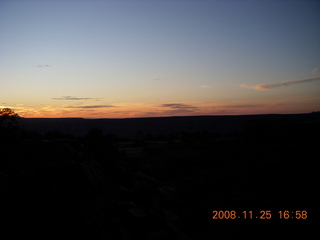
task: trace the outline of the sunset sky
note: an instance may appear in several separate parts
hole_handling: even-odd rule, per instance
[[[9,107],[23,117],[60,117],[115,118],[170,116],[259,114],[270,113],[305,113],[320,110],[320,1],[316,0],[142,0],[99,0],[0,0],[0,108]]]

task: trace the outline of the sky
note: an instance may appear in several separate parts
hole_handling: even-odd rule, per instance
[[[320,1],[314,0],[129,0],[57,0],[53,1],[33,0],[0,0],[0,108],[9,107],[21,116],[28,118],[38,117],[51,118],[60,117],[111,118],[212,115],[269,114],[306,113],[320,110]]]

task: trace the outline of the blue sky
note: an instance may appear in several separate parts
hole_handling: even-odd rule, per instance
[[[44,1],[0,0],[0,107],[10,107],[24,117],[80,117],[115,118],[152,116],[291,113],[319,111],[320,98],[320,2],[308,0],[253,1],[237,0],[214,1],[198,0],[180,0],[80,1],[70,0]]]

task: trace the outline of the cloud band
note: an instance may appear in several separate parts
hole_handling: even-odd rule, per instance
[[[274,88],[280,87],[287,86],[295,84],[305,83],[308,82],[320,80],[320,76],[316,76],[316,77],[302,79],[296,80],[287,81],[278,83],[270,84],[251,85],[242,84],[238,86],[252,89],[259,90],[268,90]]]
[[[51,98],[54,100],[88,100],[97,99],[95,98],[84,98],[69,96],[61,96],[63,97],[55,98]]]

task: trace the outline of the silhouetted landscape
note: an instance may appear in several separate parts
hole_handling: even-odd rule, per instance
[[[178,117],[136,118],[112,119],[94,119],[72,118],[22,118],[18,121],[21,127],[28,131],[34,131],[43,134],[55,130],[64,134],[70,134],[79,137],[83,137],[93,128],[97,128],[103,131],[104,134],[111,133],[121,137],[134,138],[138,132],[157,136],[162,135],[167,135],[174,132],[180,132],[184,131],[188,132],[205,131],[217,133],[222,133],[243,132],[247,123],[251,121],[269,120],[270,121],[288,120],[297,121],[310,121],[319,119],[319,113],[311,113],[309,114],[279,114],[224,116],[200,116]]]
[[[223,116],[208,116],[114,119],[87,119],[77,118],[45,119],[19,118],[11,124],[2,124],[0,128],[1,150],[0,174],[1,235],[9,234],[12,239],[31,237],[35,239],[109,239],[113,240],[146,239],[150,240],[167,239],[269,239],[307,239],[313,235],[312,231],[319,219],[320,214],[318,197],[319,173],[319,159],[320,112],[304,114],[286,114]],[[238,219],[213,219],[214,211],[237,211]],[[254,218],[262,211],[272,211],[271,219]],[[280,219],[278,211],[290,210],[290,219]],[[243,211],[253,211],[254,219],[243,219]],[[306,211],[302,218],[296,220],[291,212]]]

